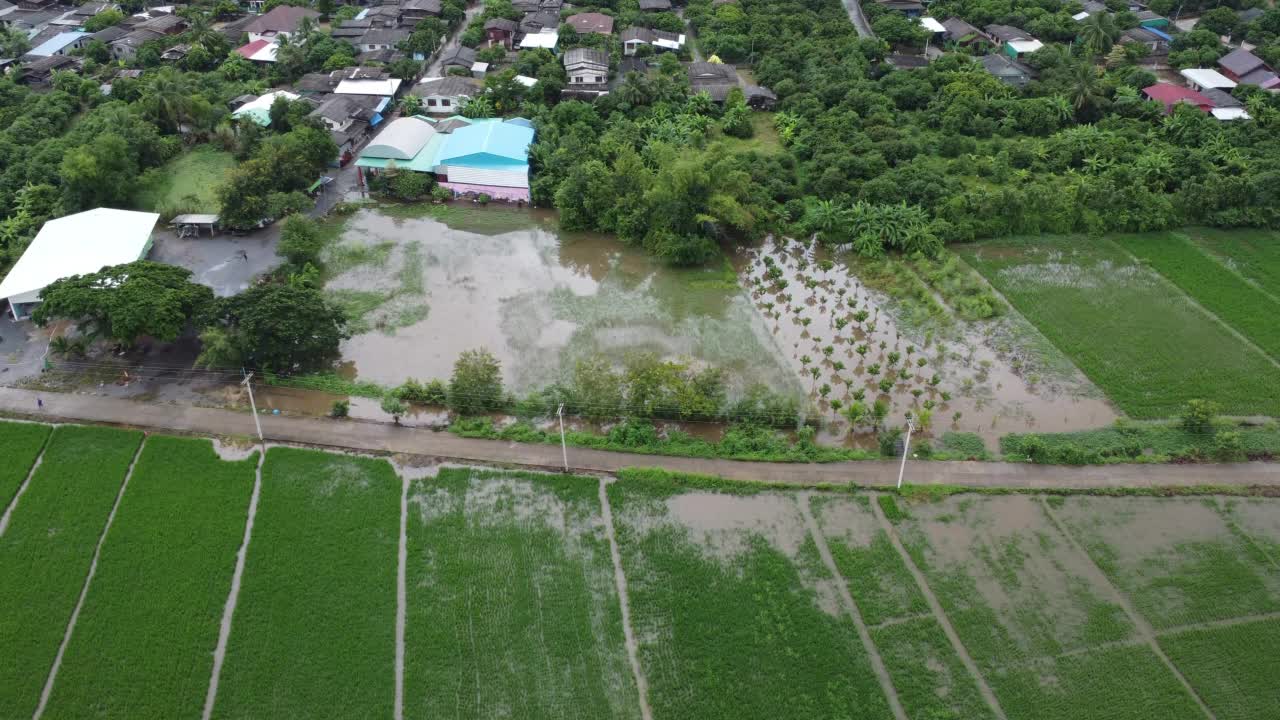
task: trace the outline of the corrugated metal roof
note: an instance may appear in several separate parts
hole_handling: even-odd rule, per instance
[[[452,164],[481,167],[520,164],[527,164],[529,147],[533,141],[535,130],[522,124],[509,123],[494,119],[487,121],[477,121],[465,128],[459,128],[448,135],[448,139],[437,158],[437,164]]]

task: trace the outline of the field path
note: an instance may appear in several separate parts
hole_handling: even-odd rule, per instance
[[[879,495],[872,498],[871,507],[881,527],[885,532],[921,591],[935,618],[943,630],[959,659],[974,679],[981,695],[999,720],[1008,720],[998,700],[960,639],[937,598],[928,584],[923,574],[916,565],[903,545],[893,525],[889,521],[879,503]]]
[[[850,592],[847,582],[840,572],[831,553],[828,545],[812,513],[810,506],[811,493],[799,493],[795,499],[803,518],[809,534],[814,542],[820,557],[835,581],[841,599],[846,611],[856,628],[859,637],[868,655],[871,664],[895,718],[899,720],[907,720],[907,715],[903,708],[891,678],[877,647],[872,639],[856,602]]]
[[[264,443],[260,450],[255,475],[255,480],[249,504],[242,543],[238,551],[230,589],[221,621],[218,640],[215,647],[211,677],[202,714],[202,720],[210,720],[213,711],[226,652],[234,614],[243,577],[248,548],[258,507],[262,483],[262,472],[266,454],[266,447]]]
[[[1061,522],[1048,502],[1041,498],[1040,503],[1050,521],[1071,547],[1084,559],[1097,575],[1098,581],[1109,593],[1133,624],[1137,632],[1193,699],[1207,718],[1217,720],[1216,716],[1190,684],[1182,673],[1173,663],[1160,646],[1154,629],[1150,624],[1137,610],[1128,599],[1110,580],[1074,536],[1068,532],[1067,527]]]
[[[642,720],[652,720],[652,711],[648,697],[648,683],[638,658],[638,643],[632,626],[626,576],[623,569],[620,551],[617,541],[611,506],[607,494],[607,484],[613,480],[609,478],[601,478],[599,482],[599,494],[601,509],[606,535],[609,543],[620,607],[626,649],[638,692]]]
[[[44,456],[44,452],[48,444],[48,440],[46,440],[45,445],[41,450],[34,462],[26,477],[15,493],[14,496],[2,515],[0,515],[0,536],[3,536],[11,520],[12,513],[17,506],[22,496],[28,487],[37,469],[39,468]]]
[[[1075,467],[994,462],[922,461],[907,465],[906,483],[917,485],[1042,489],[1082,489],[1226,486],[1234,487],[1280,487],[1280,463],[1165,465],[1131,464]],[[261,416],[262,431],[270,441],[383,453],[400,453],[452,461],[511,465],[559,472],[564,467],[559,446],[460,438],[450,433],[381,423],[284,416]],[[45,401],[44,415],[32,416],[36,392],[0,387],[0,413],[48,422],[62,420],[119,425],[209,436],[242,436],[253,432],[253,422],[248,413],[222,409],[156,404],[88,395],[38,393]],[[818,464],[755,462],[649,455],[569,448],[569,461],[571,472],[612,474],[626,467],[659,467],[674,471],[712,475],[730,479],[801,485],[826,484],[892,488],[897,482],[898,460]]]
[[[38,705],[33,715],[33,720],[39,720],[47,707],[55,681],[84,603],[92,580],[96,572],[102,549],[112,524],[115,518],[138,460],[146,443],[144,438],[138,445],[100,535],[81,591],[71,615],[62,641],[56,655],[40,697]]]

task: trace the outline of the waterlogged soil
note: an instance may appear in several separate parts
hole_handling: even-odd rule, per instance
[[[631,354],[644,352],[726,369],[733,392],[759,381],[781,389],[799,389],[758,312],[725,268],[688,270],[663,267],[639,250],[602,235],[560,233],[553,214],[529,209],[426,207],[362,210],[348,219],[338,247],[391,248],[372,262],[352,267],[327,283],[326,290],[393,295],[407,284],[406,269],[418,272],[421,315],[406,323],[385,322],[344,342],[341,353],[359,378],[395,385],[407,378],[447,378],[458,355],[465,350],[486,347],[501,361],[506,385],[519,393],[563,378],[580,358],[601,354],[621,364]]]
[[[947,430],[974,432],[991,441],[1008,432],[1032,429],[1048,432],[1098,427],[1112,422],[1117,414],[1074,367],[1063,368],[1061,358],[1044,357],[1019,318],[975,322],[911,323],[904,316],[906,309],[861,279],[856,268],[823,251],[785,238],[742,253],[738,259],[742,281],[793,373],[830,423],[823,436],[827,441],[848,436],[850,428],[831,401],[839,401],[845,408],[860,397],[868,406],[877,398],[890,404],[889,424],[903,424],[907,412],[918,418],[929,410],[935,435]],[[822,261],[832,261],[831,267],[823,270]]]

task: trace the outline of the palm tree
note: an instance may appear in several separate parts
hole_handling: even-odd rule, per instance
[[[1070,85],[1068,89],[1068,97],[1077,113],[1087,107],[1093,107],[1099,98],[1099,69],[1087,62],[1079,62],[1073,67],[1070,77]]]
[[[807,208],[805,216],[805,224],[809,231],[824,243],[837,244],[841,235],[841,231],[848,221],[847,211],[833,200],[818,200]]]
[[[1115,27],[1110,15],[1106,13],[1096,13],[1088,17],[1081,25],[1079,38],[1085,50],[1091,55],[1097,55],[1105,53],[1110,50],[1114,42],[1114,33]]]
[[[153,77],[149,85],[144,89],[141,104],[150,118],[163,128],[170,131],[176,131],[182,123],[190,117],[192,109],[192,96],[190,88],[184,76],[172,68],[161,68]]]
[[[632,107],[647,105],[649,101],[649,87],[644,76],[636,72],[627,72],[624,81],[617,91],[620,100],[625,104]]]

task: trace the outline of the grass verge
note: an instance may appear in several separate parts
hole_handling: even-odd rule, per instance
[[[54,429],[41,464],[11,518],[11,524],[0,540],[0,718],[26,717],[33,713],[86,577],[96,544],[143,434],[97,427],[64,426]]]
[[[400,484],[390,465],[384,461],[287,448],[271,448],[265,462],[260,501],[215,711],[218,718],[281,717],[386,717],[392,716],[398,531]]]
[[[256,457],[233,463],[219,459],[208,440],[152,436],[147,440],[102,551],[98,568],[63,663],[47,710],[50,717],[141,718],[199,718],[205,698],[223,607],[229,589],[254,478]]]
[[[637,695],[623,643],[623,633],[610,553],[601,518],[596,479],[442,468],[438,477],[414,481],[409,491],[405,718],[495,718],[519,708],[518,717],[529,719],[575,717],[639,718]]]

